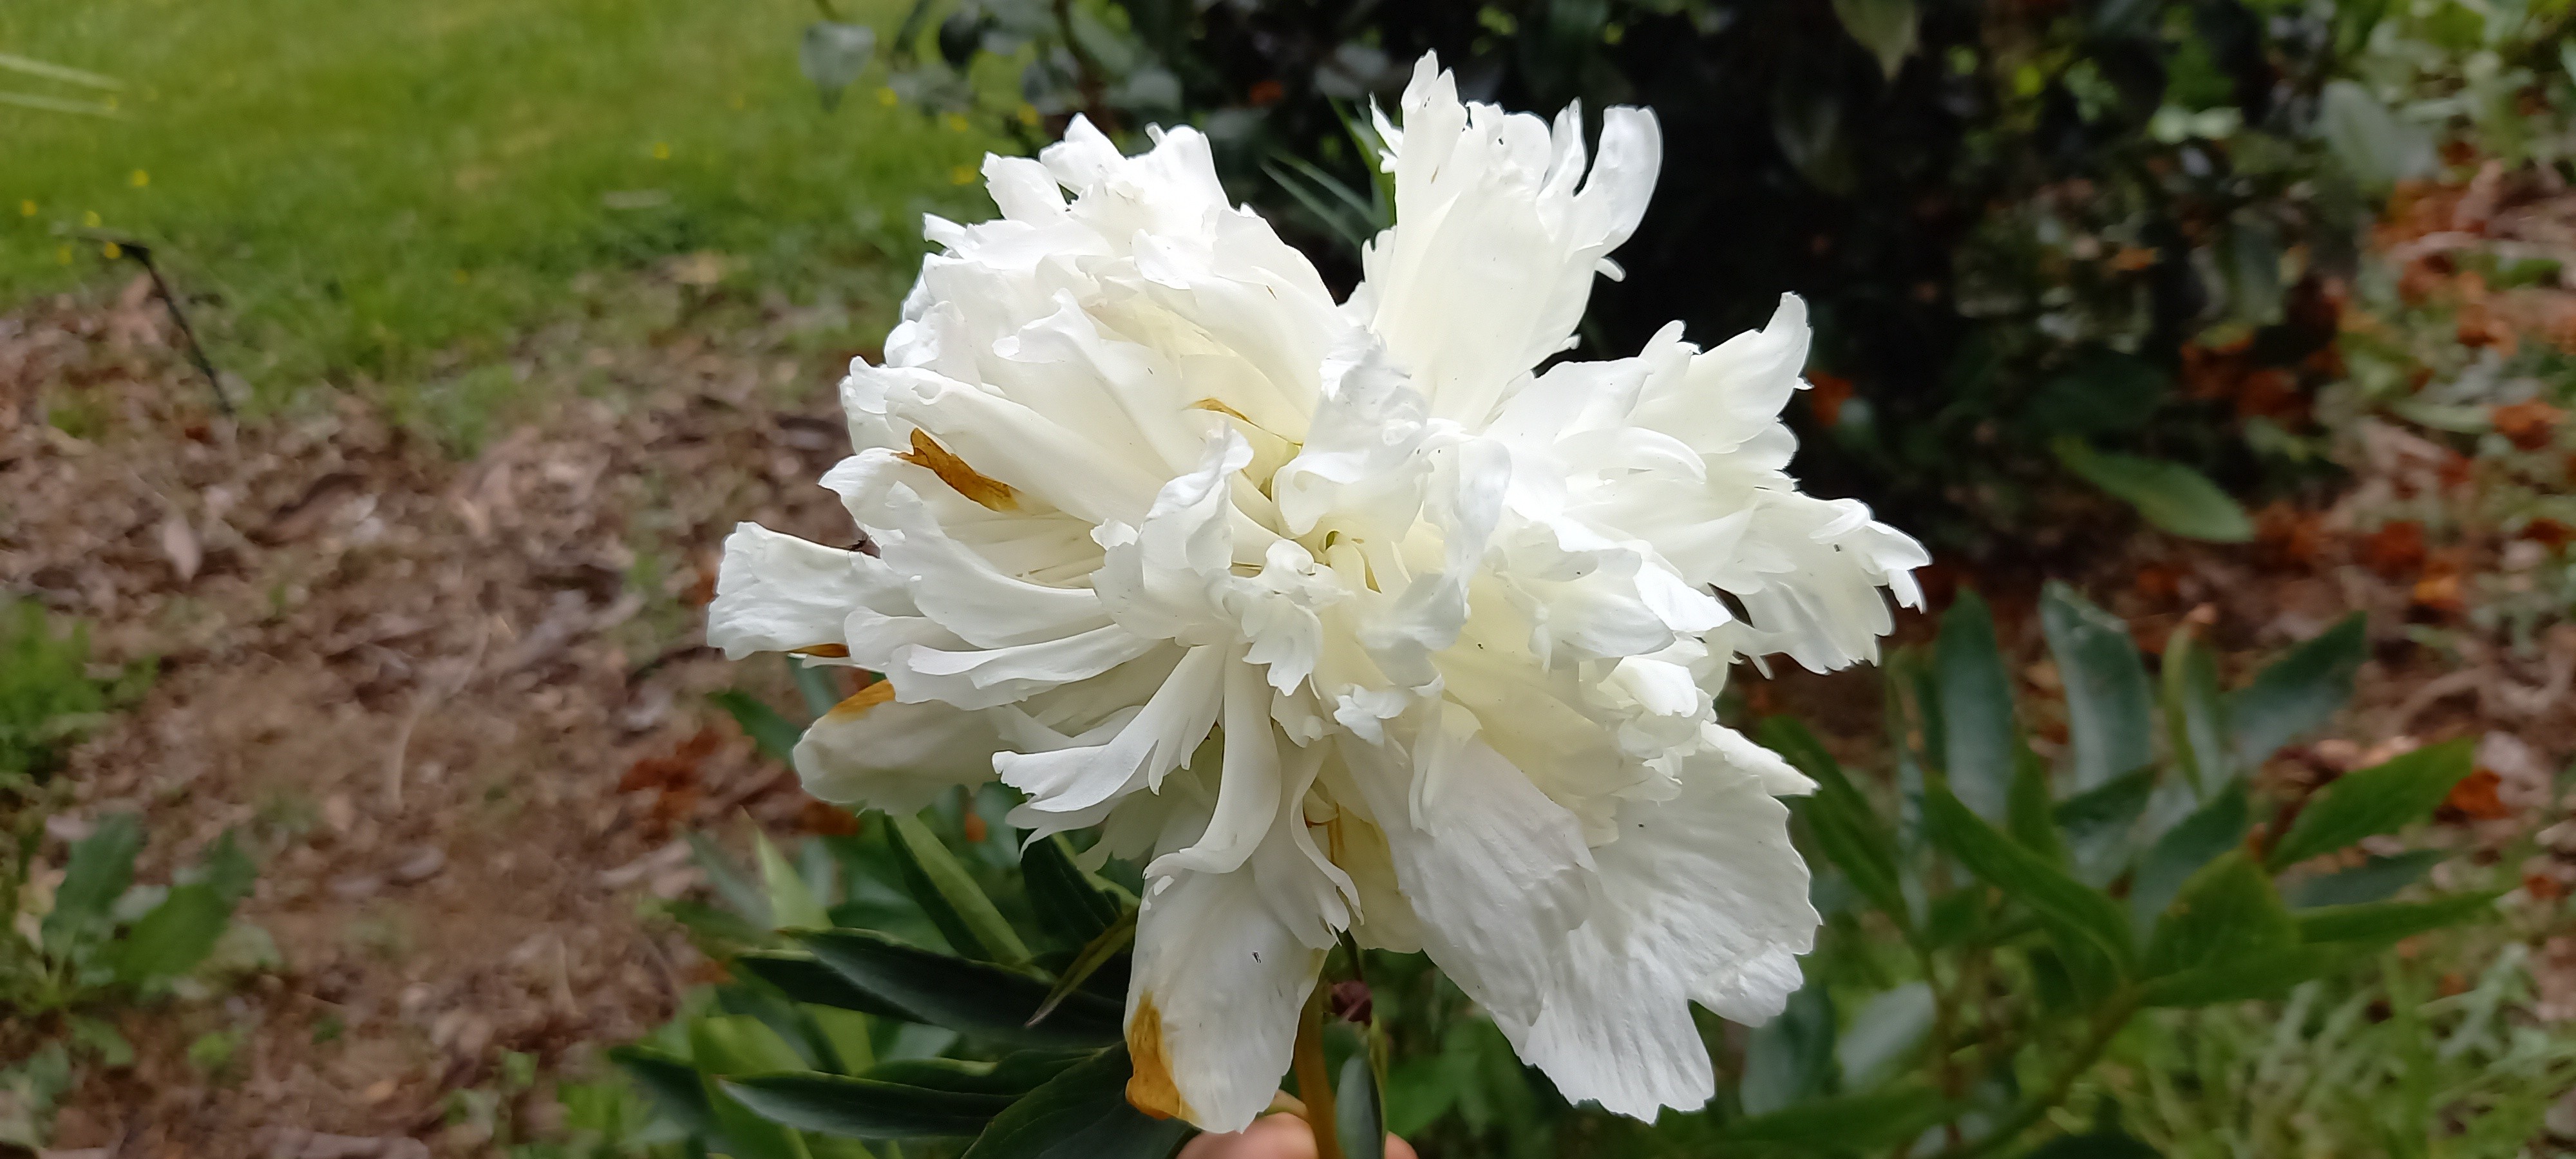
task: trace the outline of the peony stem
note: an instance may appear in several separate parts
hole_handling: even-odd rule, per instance
[[[1306,1111],[1305,1117],[1315,1142],[1317,1159],[1345,1159],[1339,1143],[1334,1092],[1323,1051],[1322,1030],[1327,1011],[1328,985],[1319,979],[1313,988],[1299,1023],[1293,1054],[1293,1070]]]

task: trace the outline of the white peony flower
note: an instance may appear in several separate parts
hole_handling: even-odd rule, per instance
[[[1131,856],[1146,866],[1127,1019],[1137,1105],[1218,1131],[1242,1128],[1271,1101],[1320,966],[1343,929],[1364,946],[1426,951],[1566,1096],[1639,1117],[1708,1100],[1714,1075],[1686,1004],[1750,1023],[1781,1009],[1818,920],[1776,796],[1811,788],[1783,761],[1715,721],[1712,702],[1735,659],[1782,653],[1819,672],[1871,658],[1892,621],[1881,587],[1913,605],[1923,549],[1853,501],[1806,497],[1785,472],[1795,441],[1779,420],[1809,343],[1802,303],[1786,296],[1768,326],[1701,351],[1669,325],[1631,359],[1539,365],[1570,346],[1592,282],[1644,212],[1661,156],[1650,112],[1611,108],[1588,172],[1578,109],[1546,122],[1457,99],[1453,78],[1424,57],[1385,136],[1398,220],[1366,249],[1363,285],[1337,305],[1309,263],[1252,211],[1228,205],[1201,133],[1172,128],[1132,158],[1082,120],[1037,159],[988,157],[983,170],[1002,217],[970,227],[930,218],[931,256],[877,367],[855,362],[842,394],[857,452],[827,474],[873,550],[837,551],[744,523],[730,539],[708,635],[731,655],[790,649],[887,676],[813,725],[796,753],[807,788],[827,800],[909,811],[951,786],[997,777],[1027,796],[1013,820],[1037,834],[1100,826],[1094,857]]]

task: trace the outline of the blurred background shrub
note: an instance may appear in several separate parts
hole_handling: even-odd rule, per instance
[[[1391,108],[1415,58],[1431,50],[1457,70],[1463,95],[1517,109],[1649,105],[1665,128],[1664,172],[1653,210],[1618,257],[1627,277],[1599,285],[1584,336],[1587,357],[1622,355],[1675,315],[1705,344],[1761,323],[1782,291],[1806,296],[1817,324],[1801,472],[1830,491],[1865,494],[1891,519],[1952,549],[1998,550],[2004,529],[2045,528],[2035,550],[2076,525],[2054,480],[2071,470],[2176,535],[2242,541],[2253,528],[2207,480],[2239,492],[2298,487],[2314,460],[2279,448],[2314,431],[2307,400],[2340,372],[2332,351],[2362,234],[2394,182],[2429,172],[2446,131],[2470,127],[2502,141],[2511,161],[2554,160],[2566,141],[2527,127],[2533,109],[2566,104],[2565,0],[2484,3],[2090,0],[1846,0],[1806,5],[1737,0],[1522,0],[1480,4],[985,0],[919,2],[902,28],[936,27],[934,57],[899,31],[889,53],[895,89],[941,113],[975,112],[1034,146],[1075,112],[1116,131],[1187,119],[1210,132],[1232,189],[1281,220],[1347,284],[1357,279],[1356,248],[1388,214],[1365,121],[1371,100]],[[997,103],[963,78],[985,57],[1017,62],[1020,92]]]

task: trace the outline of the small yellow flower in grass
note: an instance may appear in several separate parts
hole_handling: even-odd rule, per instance
[[[886,107],[893,107],[899,104],[900,98],[898,93],[892,87],[880,87],[875,91],[879,105]]]
[[[1016,116],[1023,125],[1034,127],[1040,123],[1041,115],[1033,104],[1024,102],[1016,109]]]
[[[960,113],[951,113],[945,114],[941,121],[948,131],[960,133],[967,132],[971,126],[967,117]]]
[[[462,285],[468,283],[470,279],[468,271],[460,268],[452,271],[452,280],[457,284]]]
[[[100,251],[103,258],[114,260],[122,256],[123,251],[120,245],[114,242],[107,242],[102,245]]]
[[[958,185],[966,185],[974,183],[978,177],[977,171],[974,167],[961,164],[953,167],[950,176],[952,183]]]
[[[99,228],[102,224],[102,218],[95,210],[89,210],[82,213],[82,223],[85,228]]]
[[[728,104],[731,109],[739,111],[747,108],[747,99],[743,94],[737,93],[731,95],[728,100]]]
[[[73,258],[73,248],[67,243],[58,246],[56,253],[56,262],[61,265],[70,265]]]
[[[21,216],[32,217],[38,213],[38,204],[33,199],[22,199],[20,206]]]
[[[129,175],[128,182],[131,187],[138,188],[147,187],[150,183],[150,176],[146,170],[137,167]]]
[[[669,160],[672,156],[672,147],[666,142],[656,142],[652,147],[651,153],[655,160]]]

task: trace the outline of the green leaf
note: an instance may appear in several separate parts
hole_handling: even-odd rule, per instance
[[[1899,884],[1894,837],[1856,787],[1803,724],[1786,716],[1773,716],[1761,722],[1761,741],[1819,784],[1815,794],[1790,800],[1824,855],[1843,871],[1861,893],[1905,929],[1913,924]]]
[[[2349,846],[2363,838],[2393,831],[2430,815],[2456,783],[2472,771],[2472,742],[2464,738],[2410,752],[2374,767],[2347,774],[2311,796],[2267,860],[2276,869]]]
[[[825,20],[807,26],[800,39],[798,57],[800,71],[816,86],[825,110],[835,108],[843,91],[865,71],[873,57],[876,41],[875,29],[865,25],[841,23]]]
[[[1156,1120],[1134,1109],[1124,1095],[1133,1068],[1123,1044],[1106,1049],[1056,1076],[1003,1111],[966,1151],[962,1159],[1167,1159],[1191,1132],[1187,1124],[1175,1119]]]
[[[796,1002],[907,1020],[914,1018],[907,1010],[859,988],[812,955],[794,951],[747,951],[736,956],[727,964],[734,970],[768,984]]]
[[[2149,852],[2130,885],[2130,903],[2133,922],[2140,931],[2151,930],[2189,880],[2206,865],[2242,844],[2250,822],[2250,808],[2242,785],[2232,785],[2165,833]]]
[[[1123,1039],[1123,1011],[1118,1004],[1077,989],[1043,1022],[1031,1027],[1027,1021],[1046,1000],[1051,985],[1043,976],[923,950],[865,930],[838,930],[798,935],[798,940],[843,978],[870,995],[907,1012],[909,1018],[1004,1042],[1061,1047],[1096,1046]]]
[[[2257,953],[2227,956],[2210,965],[2151,980],[2141,990],[2145,1005],[2161,1007],[2188,1007],[2274,997],[2305,980],[2331,972],[2355,959],[2352,950],[2334,945],[2299,944]]]
[[[2077,881],[1978,818],[1935,779],[1927,782],[1924,798],[1925,823],[1932,840],[1973,873],[2038,914],[2042,920],[2099,948],[2120,968],[2134,960],[2130,928],[2114,901]]]
[[[837,1073],[860,1074],[875,1064],[875,1052],[872,1017],[862,1012],[825,1004],[799,1003],[796,1011],[812,1028],[821,1045],[828,1049]]]
[[[1913,1084],[1864,1094],[1813,1099],[1785,1109],[1735,1120],[1717,1129],[1717,1139],[1728,1142],[1830,1147],[1835,1153],[1876,1149],[1916,1137],[1925,1129],[1955,1116],[1959,1109],[1928,1087]]]
[[[2051,447],[2067,470],[2133,506],[2148,523],[2176,536],[2213,542],[2244,542],[2253,538],[2253,524],[2238,504],[2201,473],[2183,464],[2097,450],[2079,438],[2064,436],[2054,440]]]
[[[1939,709],[1942,717],[1943,765],[1953,791],[1983,819],[2001,822],[2016,771],[2017,732],[2014,720],[2011,681],[1998,647],[1994,625],[1987,604],[1973,591],[1963,591],[1942,618],[1935,653]]]
[[[1884,76],[1892,80],[1916,44],[1918,17],[1914,0],[1834,0],[1833,8],[1845,30],[1877,60]]]
[[[1080,867],[1066,838],[1060,833],[1027,844],[1021,862],[1024,887],[1040,922],[1070,944],[1089,945],[1119,920],[1124,908],[1114,888]]]
[[[1366,1051],[1361,1051],[1346,1059],[1336,1085],[1336,1135],[1346,1159],[1384,1159],[1387,1134],[1382,1100]]]
[[[2115,1131],[2059,1136],[2024,1154],[2022,1159],[2161,1159],[2159,1151],[2127,1134]]]
[[[2225,711],[2214,656],[2208,648],[2200,644],[2188,622],[2171,633],[2162,656],[2163,707],[2169,747],[2195,792],[2205,795],[2234,776],[2234,769],[2228,757]]]
[[[1836,1042],[1836,1054],[1846,1088],[1863,1089],[1873,1088],[1898,1073],[1898,1069],[1923,1046],[1936,1020],[1936,999],[1930,984],[1919,980],[1900,985],[1872,996],[1858,1011]]]
[[[2448,854],[2439,850],[2420,850],[2384,857],[2372,857],[2358,867],[2306,879],[2290,887],[2284,894],[2293,910],[2332,906],[2354,905],[2383,901],[2420,879]]]
[[[1030,1024],[1043,1021],[1063,1000],[1086,982],[1104,965],[1126,950],[1134,941],[1136,926],[1136,911],[1128,911],[1114,924],[1082,949],[1072,962],[1061,972],[1042,1005],[1031,1017]]]
[[[1748,1114],[1769,1114],[1826,1092],[1832,1080],[1835,1057],[1836,1017],[1829,994],[1822,982],[1810,981],[1791,996],[1782,1014],[1753,1029],[1745,1050],[1745,1070],[1739,1089],[1740,1104]]]
[[[1010,1095],[973,1094],[813,1072],[792,1072],[728,1078],[720,1084],[724,1093],[771,1122],[792,1128],[857,1139],[895,1139],[972,1136],[1014,1101]]]
[[[2049,779],[2045,761],[2016,740],[2014,756],[2015,770],[2007,812],[2007,826],[2012,836],[2026,848],[2054,865],[2065,865],[2066,853],[2054,821]]]
[[[707,1073],[718,1075],[748,1074],[804,1068],[804,1060],[778,1032],[757,1018],[749,1015],[712,1014],[696,1018],[688,1025],[693,1064]]]
[[[2078,791],[2093,789],[2121,775],[2146,766],[2152,761],[2153,695],[2144,667],[2124,622],[2086,600],[2067,585],[2053,581],[2044,588],[2041,604],[2042,626],[2064,686],[2074,758],[2074,781]]]
[[[889,813],[891,843],[900,854],[915,897],[955,949],[979,959],[1013,965],[1025,964],[1031,957],[1029,949],[968,872],[933,832],[916,817]]]
[[[708,1015],[693,1020],[688,1029],[692,1059],[708,1090],[707,1107],[722,1144],[716,1148],[739,1159],[806,1159],[800,1139],[725,1092],[714,1077],[804,1068],[804,1060],[779,1033],[756,1017],[745,1015]]]
[[[2233,757],[2241,767],[2254,768],[2296,737],[2323,724],[2351,698],[2356,674],[2367,653],[2365,618],[2357,612],[2315,637],[2295,647],[2262,670],[2250,684],[2227,697],[2225,711]]]
[[[229,829],[221,834],[202,862],[193,870],[193,880],[203,882],[230,906],[250,896],[256,881],[256,867],[240,848],[234,831]]]
[[[775,926],[782,928],[823,929],[832,925],[823,905],[817,900],[804,877],[784,858],[765,834],[754,830],[756,858],[771,919]]]
[[[2382,194],[2400,180],[2430,171],[2436,164],[2432,134],[2424,128],[2403,121],[2359,82],[2337,79],[2324,85],[2317,113],[2317,130],[2336,160],[2365,193]]]
[[[705,1133],[715,1130],[715,1123],[700,1075],[688,1062],[652,1049],[630,1045],[612,1048],[607,1056],[629,1074],[651,1102],[674,1122],[690,1132]]]
[[[2299,943],[2298,931],[2267,874],[2245,852],[2233,851],[2204,867],[2187,881],[2157,923],[2144,963],[2150,976],[2157,976],[2207,968],[2249,956],[2258,956],[2290,948]]]
[[[2117,878],[2128,865],[2137,824],[2153,794],[2156,781],[2155,769],[2148,767],[2126,773],[2092,789],[2058,802],[2052,813],[2065,834],[2077,878],[2089,885],[2100,887]]]
[[[692,833],[686,837],[696,862],[713,890],[728,906],[760,928],[773,928],[766,892],[753,880],[752,876],[704,834]]]
[[[833,667],[815,662],[794,654],[783,654],[798,692],[806,707],[809,719],[817,719],[828,713],[844,699],[840,685],[833,675]]]
[[[789,721],[765,702],[739,689],[728,689],[710,695],[709,700],[727,712],[764,753],[782,763],[793,766],[795,748],[803,733],[803,728]]]
[[[2341,942],[2388,944],[2421,933],[2493,917],[2495,894],[2473,893],[2418,903],[2394,902],[2318,907],[2295,914],[2296,926],[2303,940],[2312,943]]]
[[[131,883],[134,865],[144,840],[139,822],[135,815],[119,813],[101,817],[90,835],[73,844],[64,878],[55,891],[53,909],[45,915],[40,928],[42,946],[48,954],[59,959],[107,932],[110,911]]]
[[[230,920],[234,905],[214,884],[200,883],[172,888],[159,905],[144,915],[109,950],[113,970],[119,981],[134,984],[180,977],[200,963],[213,949]]]
[[[881,1064],[858,1076],[876,1081],[959,1093],[1018,1096],[1044,1084],[1067,1069],[1089,1058],[1095,1051],[1087,1050],[1018,1051],[996,1061],[977,1061],[942,1058],[898,1059]]]

